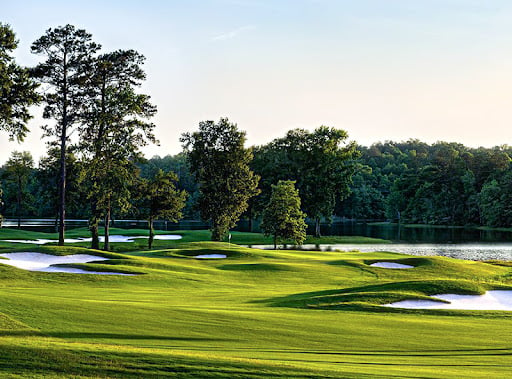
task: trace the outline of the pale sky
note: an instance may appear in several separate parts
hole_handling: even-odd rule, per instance
[[[18,63],[29,66],[35,65],[41,58],[30,54],[30,45],[49,28],[70,23],[93,34],[93,40],[102,44],[104,52],[119,49],[134,49],[145,55],[148,78],[142,90],[151,96],[159,111],[154,120],[161,145],[143,149],[147,156],[174,154],[181,150],[179,136],[184,132],[196,130],[199,121],[227,117],[247,133],[249,145],[266,143],[295,127],[313,129],[323,124],[347,130],[351,139],[365,145],[378,141],[417,138],[427,142],[440,140],[460,142],[470,146],[491,146],[512,143],[512,2],[505,0],[216,0],[75,1],[49,0],[42,1],[0,0],[0,21],[11,25],[20,41],[16,56]],[[53,120],[43,120],[38,116],[30,123],[31,133],[23,144],[8,142],[6,133],[0,133],[0,163],[4,163],[12,150],[30,150],[37,160],[46,150],[39,126]]]

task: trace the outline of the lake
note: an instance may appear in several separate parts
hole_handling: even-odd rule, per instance
[[[512,242],[512,232],[508,231],[484,230],[479,230],[475,228],[454,227],[432,226],[420,225],[422,226],[402,226],[399,228],[397,224],[383,223],[369,223],[351,221],[347,222],[337,222],[330,225],[326,224],[322,225],[321,229],[322,235],[335,235],[364,236],[384,239],[396,242],[415,243],[461,243],[490,242],[497,243]]]
[[[397,224],[383,223],[369,223],[354,221],[343,221],[330,224],[324,223],[321,226],[322,235],[333,235],[364,236],[378,238],[405,243],[461,243],[492,242],[497,243],[512,242],[512,232],[479,230],[474,228],[427,226],[401,226],[399,229]],[[177,223],[173,223],[158,219],[155,223],[155,229],[168,231],[179,230],[191,230],[208,229],[208,224],[197,220],[182,220]],[[54,219],[22,219],[22,229],[47,232],[57,232],[56,224]],[[115,220],[111,226],[129,229],[138,228],[147,229],[147,220]],[[69,229],[80,227],[87,227],[89,221],[80,219],[68,219],[65,226]],[[249,224],[247,220],[241,220],[234,230],[241,231],[249,231]],[[17,219],[4,219],[2,225],[6,227],[17,227]],[[253,222],[253,232],[262,232],[259,228],[259,222]],[[308,227],[308,234],[312,234],[315,228],[311,223]]]
[[[477,260],[503,260],[512,261],[512,243],[507,244],[503,243],[498,244],[492,243],[484,243],[442,244],[415,244],[393,243],[391,244],[327,244],[317,245],[307,244],[297,248],[308,250],[339,251],[345,252],[355,251],[359,251],[363,253],[379,251],[393,252],[421,256],[444,256],[458,259]],[[273,245],[250,245],[249,247],[260,249],[273,249]],[[293,249],[289,244],[286,248]],[[285,248],[281,245],[280,248]]]
[[[385,251],[424,256],[440,255],[459,259],[480,260],[512,260],[512,231],[479,230],[475,228],[428,226],[403,226],[399,228],[397,224],[383,223],[369,223],[353,221],[344,222],[335,222],[330,225],[326,224],[321,225],[321,231],[323,235],[341,235],[374,237],[393,241],[393,244],[357,245],[304,245],[303,248],[308,249],[351,251],[357,250],[362,252]],[[266,246],[260,245],[259,248],[272,248],[273,246]]]

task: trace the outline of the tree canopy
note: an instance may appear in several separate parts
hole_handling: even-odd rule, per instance
[[[199,131],[192,133],[184,133],[181,139],[184,148],[187,152],[191,170],[194,174],[198,183],[199,193],[197,204],[203,219],[211,222],[212,240],[222,240],[230,228],[234,227],[241,215],[248,208],[248,200],[259,193],[258,186],[259,176],[255,175],[249,166],[253,156],[252,151],[244,147],[246,136],[245,132],[239,130],[236,124],[232,123],[226,118],[222,118],[216,123],[212,121],[204,121],[199,123]]]
[[[154,230],[153,221],[162,218],[172,222],[177,222],[182,216],[182,209],[184,208],[187,196],[186,191],[176,189],[176,182],[179,180],[175,173],[171,172],[164,173],[162,170],[158,170],[152,178],[148,179],[141,179],[138,185],[138,194],[139,202],[137,205],[137,209],[140,216],[145,217],[148,221],[149,232],[148,247],[151,250],[154,237]]]
[[[94,55],[100,46],[92,41],[92,35],[81,29],[77,29],[69,24],[63,27],[51,28],[32,44],[32,53],[44,56],[46,60],[38,64],[32,71],[33,76],[46,85],[43,95],[43,100],[45,104],[43,115],[45,119],[54,119],[56,124],[43,126],[45,136],[56,138],[53,142],[60,145],[59,202],[59,245],[64,245],[64,240],[66,209],[66,158],[70,129],[83,118],[83,111],[87,98],[86,93],[91,75],[91,69]]]
[[[290,240],[299,246],[303,243],[306,237],[306,231],[307,227],[305,221],[306,214],[301,211],[301,201],[298,190],[295,187],[295,181],[279,181],[277,185],[272,185],[272,191],[269,202],[263,211],[261,228],[266,235],[273,235],[274,245],[274,250],[278,243],[285,240]]]
[[[25,201],[32,198],[31,194],[26,191],[27,184],[32,174],[34,163],[32,156],[29,152],[26,151],[22,152],[14,151],[4,166],[4,177],[10,182],[11,182],[16,189],[16,212],[18,220],[18,228],[21,227],[22,206],[31,204],[30,202]]]
[[[84,118],[78,129],[81,138],[78,148],[87,162],[86,169],[86,183],[91,207],[90,228],[92,235],[92,248],[99,248],[99,240],[98,226],[100,217],[104,217],[105,237],[104,249],[109,250],[109,228],[112,208],[116,206],[120,211],[125,211],[129,208],[130,182],[133,182],[134,162],[140,158],[140,148],[149,143],[157,143],[153,130],[155,125],[148,120],[156,114],[156,108],[150,101],[149,96],[135,92],[140,87],[146,77],[142,67],[145,57],[133,50],[119,50],[114,52],[103,54],[93,59],[91,66],[91,77],[87,84]]]
[[[29,111],[29,107],[39,101],[39,97],[36,90],[38,86],[31,78],[29,74],[29,70],[16,64],[11,54],[17,48],[18,42],[13,31],[9,25],[0,23],[0,130],[4,130],[8,132],[11,139],[15,139],[19,141],[23,140],[28,131],[27,123],[32,117]]]
[[[336,202],[345,199],[350,193],[351,178],[357,166],[355,161],[359,154],[355,143],[345,143],[348,136],[344,130],[322,126],[311,132],[304,129],[296,129],[288,131],[285,137],[274,140],[266,145],[256,148],[255,153],[254,170],[262,177],[263,205],[270,194],[271,185],[276,183],[280,180],[295,180],[301,197],[303,209],[316,223],[315,234],[320,236],[320,221],[322,217],[328,218],[332,216]]]

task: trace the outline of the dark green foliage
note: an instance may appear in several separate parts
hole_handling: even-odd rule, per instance
[[[510,149],[506,146],[488,149],[484,148],[472,149],[457,143],[439,142],[431,145],[415,140],[400,143],[390,142],[374,144],[368,148],[361,147],[362,155],[360,162],[370,167],[372,172],[358,172],[354,177],[351,196],[336,208],[338,215],[366,219],[382,219],[384,212],[386,218],[407,223],[441,224],[448,225],[477,225],[483,223],[494,226],[509,226],[506,205],[510,198],[507,188],[506,179],[510,170]],[[493,184],[494,179],[501,179]]]
[[[153,221],[160,218],[164,218],[173,222],[177,222],[182,216],[182,209],[184,208],[187,194],[184,190],[180,191],[176,189],[175,183],[178,179],[176,175],[172,172],[165,173],[161,170],[158,170],[152,179],[141,179],[138,185],[138,196],[140,200],[137,209],[140,215],[144,217],[148,220],[149,233],[148,248],[151,249],[154,237],[154,230]]]
[[[23,207],[27,205],[27,200],[31,200],[30,193],[27,193],[27,185],[32,173],[34,164],[32,156],[28,151],[20,152],[14,151],[4,167],[3,176],[9,182],[16,188],[16,213],[18,220],[18,228],[21,228],[21,216]]]
[[[199,212],[193,207],[199,194],[198,187],[194,177],[190,170],[190,165],[187,159],[186,153],[182,152],[175,155],[168,155],[164,157],[155,156],[138,164],[140,171],[140,177],[148,179],[152,177],[160,170],[167,172],[173,172],[178,176],[178,181],[176,184],[177,189],[186,191],[188,195],[185,207],[183,210],[183,217],[189,219],[199,219],[200,217]]]
[[[247,209],[249,199],[258,194],[259,190],[257,189],[259,177],[252,172],[249,165],[253,158],[252,151],[244,147],[245,139],[245,132],[238,130],[237,125],[229,122],[227,118],[221,118],[218,123],[211,121],[200,122],[198,132],[184,134],[181,139],[183,145],[187,152],[191,170],[195,175],[200,191],[197,203],[203,219],[211,222],[212,240],[222,240],[230,228],[234,227],[243,212]]]
[[[88,190],[88,199],[91,207],[90,228],[93,240],[92,247],[99,248],[99,238],[98,227],[100,218],[104,217],[105,235],[104,249],[109,251],[109,228],[113,210],[117,210],[121,215],[130,208],[130,186],[134,182],[136,170],[134,162],[141,158],[140,148],[150,142],[157,143],[153,134],[154,124],[148,121],[156,112],[156,107],[150,103],[149,96],[137,93],[135,89],[141,85],[146,76],[141,67],[145,57],[133,50],[119,50],[114,52],[101,55],[93,60],[91,66],[91,77],[87,85],[84,119],[79,128],[81,139],[79,149],[86,164],[85,184]]]
[[[482,220],[485,225],[496,227],[504,226],[508,227],[512,226],[512,171],[508,170],[505,174],[497,177],[485,183],[479,195],[479,204],[480,204]]]
[[[303,209],[316,223],[315,235],[320,236],[320,219],[324,217],[329,219],[333,213],[336,202],[345,199],[350,192],[349,186],[351,178],[357,167],[354,161],[359,155],[355,143],[350,143],[343,146],[348,136],[343,130],[322,126],[312,132],[302,129],[297,129],[289,131],[284,138],[276,139],[267,145],[255,148],[255,161],[253,165],[255,170],[262,178],[262,196],[261,201],[265,203],[270,193],[270,186],[281,180],[292,180],[296,181],[302,202]]]
[[[18,43],[10,26],[0,23],[0,126],[0,130],[4,130],[8,132],[11,138],[20,141],[25,137],[28,131],[26,124],[32,117],[29,113],[28,108],[39,101],[39,97],[36,92],[37,84],[30,78],[28,70],[16,64],[11,54],[16,48]]]
[[[33,192],[35,200],[34,207],[37,208],[35,214],[40,217],[49,217],[57,219],[59,211],[58,183],[59,179],[60,161],[60,152],[58,148],[54,147],[50,147],[46,156],[42,157],[39,162],[39,167],[35,170]],[[72,151],[68,151],[66,155],[66,164],[67,178],[66,185],[67,189],[66,194],[66,201],[68,213],[75,218],[82,218],[86,216],[87,210],[83,201],[84,195],[81,184],[83,173],[83,167]]]
[[[353,175],[353,183],[351,187],[351,193],[347,199],[341,203],[339,201],[335,209],[335,213],[342,214],[350,218],[359,219],[383,219],[385,211],[384,206],[385,195],[377,188],[375,186],[374,180],[375,176],[372,172],[366,173],[361,171]]]
[[[306,238],[306,230],[307,226],[305,221],[306,214],[301,211],[301,201],[298,190],[295,187],[295,181],[279,181],[277,185],[273,185],[270,200],[263,212],[262,222],[261,227],[267,236],[272,234],[274,242],[274,248],[276,248],[278,243],[284,240],[290,240],[297,245],[301,245]]]

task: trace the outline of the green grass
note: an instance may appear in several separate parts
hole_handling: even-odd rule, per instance
[[[191,242],[207,241],[211,239],[211,232],[206,230],[166,231],[156,230],[156,234],[177,234],[183,237],[179,240],[154,240],[153,245],[153,249],[170,249],[179,247]],[[58,239],[58,233],[46,233],[27,231],[14,229],[0,228],[0,251],[4,248],[19,250],[21,244],[2,241],[7,239],[11,240],[24,239],[30,240],[41,239]],[[367,243],[376,244],[381,244],[390,243],[391,241],[376,238],[357,236],[327,236],[319,238],[308,236],[304,244],[363,244]],[[262,244],[273,245],[273,238],[267,237],[260,233],[238,232],[233,231],[231,234],[232,238],[230,243],[241,245],[257,245]],[[131,251],[147,250],[147,238],[141,238],[131,242],[121,243],[117,242],[111,243],[111,250],[119,253]],[[110,235],[141,236],[148,236],[148,231],[144,229],[132,229],[110,228]],[[86,228],[76,228],[66,231],[66,238],[90,237],[90,231]],[[71,245],[81,247],[90,247],[90,242],[79,242]],[[25,250],[28,244],[23,244]],[[56,242],[47,245],[56,245]],[[228,242],[227,236],[224,241]]]
[[[381,377],[454,378],[467,377],[508,378],[512,371],[512,348],[508,337],[512,334],[512,317],[508,311],[405,310],[385,308],[378,304],[405,299],[427,299],[435,293],[481,293],[487,290],[512,287],[512,266],[498,262],[473,262],[440,257],[414,257],[393,253],[357,253],[255,250],[230,244],[199,241],[209,237],[207,231],[184,232],[182,241],[158,241],[173,245],[148,251],[133,245],[119,244],[125,252],[104,253],[79,247],[23,246],[17,251],[38,251],[53,254],[87,253],[110,257],[109,261],[79,266],[109,271],[138,272],[137,276],[81,275],[74,274],[31,272],[0,264],[0,377],[34,378],[147,378],[178,377],[254,378]],[[369,266],[375,261],[393,261],[413,265],[415,269],[393,270]],[[195,259],[195,254],[226,254],[228,259]],[[232,233],[241,240],[260,237]],[[12,251],[11,247],[4,245],[2,252]]]

